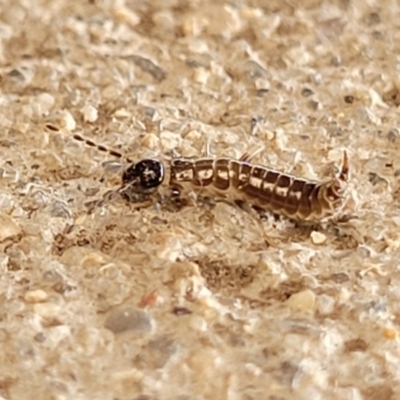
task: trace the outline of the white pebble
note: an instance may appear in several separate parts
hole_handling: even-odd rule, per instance
[[[141,20],[138,14],[137,14],[127,7],[123,6],[117,6],[113,8],[113,13],[116,18],[119,22],[125,23],[131,27],[134,27],[139,24]]]
[[[60,123],[61,127],[62,127],[70,131],[71,131],[75,130],[76,126],[76,122],[74,118],[71,113],[67,110],[63,110],[60,116]]]
[[[202,137],[202,133],[195,129],[194,130],[190,130],[190,131],[182,135],[184,138],[190,141],[195,142],[201,139]],[[399,220],[399,226],[400,224],[400,218]]]
[[[98,118],[98,110],[93,106],[89,104],[87,104],[81,109],[81,113],[82,111],[84,121],[89,122],[95,122]]]
[[[176,21],[172,12],[168,10],[161,10],[163,11],[156,12],[153,14],[152,19],[153,23],[157,26],[161,28],[168,29],[172,30],[175,27]]]
[[[326,240],[326,235],[323,234],[323,233],[316,231],[312,231],[310,236],[313,243],[316,244],[321,244],[325,242]]]
[[[154,150],[158,148],[160,139],[153,133],[148,133],[150,134],[146,134],[141,141],[142,146],[148,148],[152,150]]]
[[[202,67],[199,67],[194,70],[193,79],[196,83],[205,84],[207,83],[208,79],[210,74],[209,71]]]
[[[305,290],[294,294],[285,302],[292,308],[301,311],[305,311],[312,310],[314,307],[316,298],[315,293],[308,289]]]
[[[263,78],[257,78],[255,82],[255,86],[257,90],[270,90],[270,82],[267,80]]]
[[[318,310],[321,315],[326,315],[331,314],[334,310],[335,301],[333,297],[323,294],[319,296],[318,295],[317,304]]]
[[[241,16],[247,19],[253,19],[260,18],[264,16],[265,16],[263,10],[260,8],[245,8],[241,9]]]
[[[162,147],[167,151],[168,151],[179,148],[181,144],[181,137],[179,133],[176,133],[168,131],[162,131],[160,135]]]
[[[329,151],[327,155],[327,158],[329,162],[331,162],[340,163],[343,157],[343,149],[337,148],[334,149]]]
[[[40,106],[42,115],[46,115],[48,114],[55,103],[55,99],[54,98],[51,94],[47,93],[42,93],[37,96],[36,100],[37,102]]]
[[[35,290],[27,291],[24,296],[25,301],[29,302],[30,303],[37,303],[46,301],[48,296],[46,292],[40,289]]]

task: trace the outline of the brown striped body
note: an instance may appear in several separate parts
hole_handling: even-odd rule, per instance
[[[204,158],[196,160],[180,159],[172,160],[170,167],[170,178],[169,183],[171,187],[184,192],[192,191],[197,193],[214,194],[228,199],[245,201],[264,210],[293,219],[303,221],[320,221],[334,216],[341,206],[343,202],[344,183],[346,182],[348,173],[348,161],[345,153],[341,171],[338,176],[327,182],[318,182],[310,181],[276,171],[263,166],[250,164],[246,161],[223,158]]]

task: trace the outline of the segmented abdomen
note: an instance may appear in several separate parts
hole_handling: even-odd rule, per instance
[[[303,220],[319,220],[332,215],[341,202],[341,182],[336,178],[329,182],[322,183],[309,181],[286,174],[261,166],[251,164],[247,162],[225,158],[204,158],[197,160],[177,159],[172,161],[171,170],[170,185],[178,189],[188,189],[196,192],[206,191],[236,200],[243,200],[262,209],[294,219]]]

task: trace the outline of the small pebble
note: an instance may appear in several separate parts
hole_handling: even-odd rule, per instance
[[[11,217],[6,214],[0,214],[0,242],[2,242],[6,240],[17,236],[21,234],[21,230],[19,226],[12,217]]]
[[[136,309],[132,307],[127,307],[122,309],[116,309],[111,312],[107,318],[104,325],[106,329],[110,330],[116,334],[128,331],[136,333],[146,333],[151,331],[152,327],[152,322],[151,318],[149,314],[141,310]]]
[[[367,350],[368,346],[368,344],[361,338],[354,338],[356,339],[352,339],[345,342],[344,345],[347,351],[352,352],[364,352]]]
[[[207,27],[207,19],[203,16],[199,17],[198,15],[194,14],[190,14],[183,18],[183,19],[181,27],[182,32],[184,36],[199,36],[203,30]]]
[[[318,310],[321,315],[326,315],[330,314],[334,311],[335,301],[333,297],[325,294],[320,294],[322,295],[318,296],[317,302],[317,306]]]
[[[148,133],[150,134],[146,134],[141,141],[142,146],[148,148],[152,150],[154,150],[158,148],[160,139],[153,133]]]
[[[74,118],[71,113],[67,110],[63,110],[60,116],[60,125],[64,128],[70,131],[71,131],[75,130],[76,126],[76,122]]]
[[[264,16],[264,11],[260,8],[251,8],[245,7],[240,9],[241,16],[247,19],[255,19],[260,18]]]
[[[135,27],[137,25],[141,22],[141,20],[138,14],[137,14],[127,7],[120,5],[119,6],[115,6],[113,10],[113,13],[116,19],[120,22],[125,23],[131,27]]]
[[[321,244],[325,242],[326,240],[326,236],[322,233],[317,231],[313,231],[310,236],[313,243],[316,244]]]
[[[398,331],[392,328],[385,328],[383,331],[383,336],[387,339],[393,340],[397,338],[398,336]]]
[[[194,82],[201,84],[206,84],[210,75],[209,71],[202,67],[201,67],[194,69],[193,78]]]
[[[375,25],[380,23],[381,21],[381,19],[378,13],[377,12],[373,12],[367,16],[366,20],[367,24],[371,26],[371,25]]]
[[[48,296],[46,292],[40,289],[35,290],[27,291],[24,296],[25,301],[29,302],[30,303],[36,303],[43,302],[47,300]]]
[[[398,129],[394,128],[390,130],[387,135],[387,139],[392,142],[393,142],[399,137],[399,133]]]
[[[176,22],[175,15],[170,10],[166,9],[166,10],[159,11],[154,13],[152,17],[152,21],[154,25],[167,31],[171,31],[175,28]]]
[[[36,303],[34,306],[34,312],[44,319],[55,319],[59,317],[61,308],[59,305],[52,303]]]
[[[161,336],[149,342],[140,358],[145,362],[146,366],[150,366],[155,369],[163,368],[164,366],[179,349],[179,344],[172,338],[168,336]]]
[[[186,139],[193,142],[200,140],[202,137],[202,133],[197,130],[190,130],[190,131],[186,133],[183,135],[182,136]]]
[[[98,119],[98,110],[93,106],[89,104],[86,104],[81,110],[83,117],[84,121],[93,123],[94,122]]]
[[[40,343],[44,342],[46,339],[46,337],[43,332],[41,332],[37,333],[34,337],[34,340]]]
[[[314,93],[311,89],[307,88],[303,88],[305,89],[302,89],[301,94],[304,97],[309,97],[313,95]]]
[[[257,78],[255,82],[256,89],[259,90],[264,90],[268,92],[270,89],[270,84],[269,80],[267,80],[263,78]]]
[[[292,308],[301,311],[305,311],[312,310],[314,307],[316,298],[315,293],[308,289],[305,290],[294,294],[285,302]]]
[[[349,104],[352,104],[354,101],[354,96],[350,95],[346,95],[344,98],[344,101]]]
[[[310,108],[311,109],[315,111],[324,109],[323,108],[323,104],[320,102],[316,100],[309,100],[308,103],[307,103]]]
[[[54,105],[55,104],[55,100],[53,96],[51,94],[47,93],[40,93],[36,98],[36,103],[40,106],[41,114],[44,115],[48,115],[48,114]]]
[[[175,150],[180,147],[182,138],[181,137],[179,133],[176,133],[168,131],[162,131],[160,135],[162,147],[167,151]]]

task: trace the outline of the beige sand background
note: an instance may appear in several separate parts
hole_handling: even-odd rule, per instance
[[[399,103],[400,7],[398,1],[256,1],[166,0],[138,1],[3,0],[0,4],[0,399],[202,400],[207,399],[247,400],[320,399],[365,400],[400,399],[400,322]],[[357,217],[339,229],[333,226],[314,231],[283,220],[262,219],[260,223],[242,209],[220,202],[214,205],[198,201],[178,211],[156,204],[140,209],[117,198],[89,214],[87,205],[118,187],[123,162],[71,139],[74,132],[137,159],[150,156],[164,159],[174,149],[185,158],[202,156],[207,138],[211,141],[213,154],[238,157],[249,149],[266,146],[256,162],[311,179],[329,179],[346,149],[350,155],[351,177],[348,188],[349,206]],[[274,241],[273,247],[265,244],[265,235]]]

